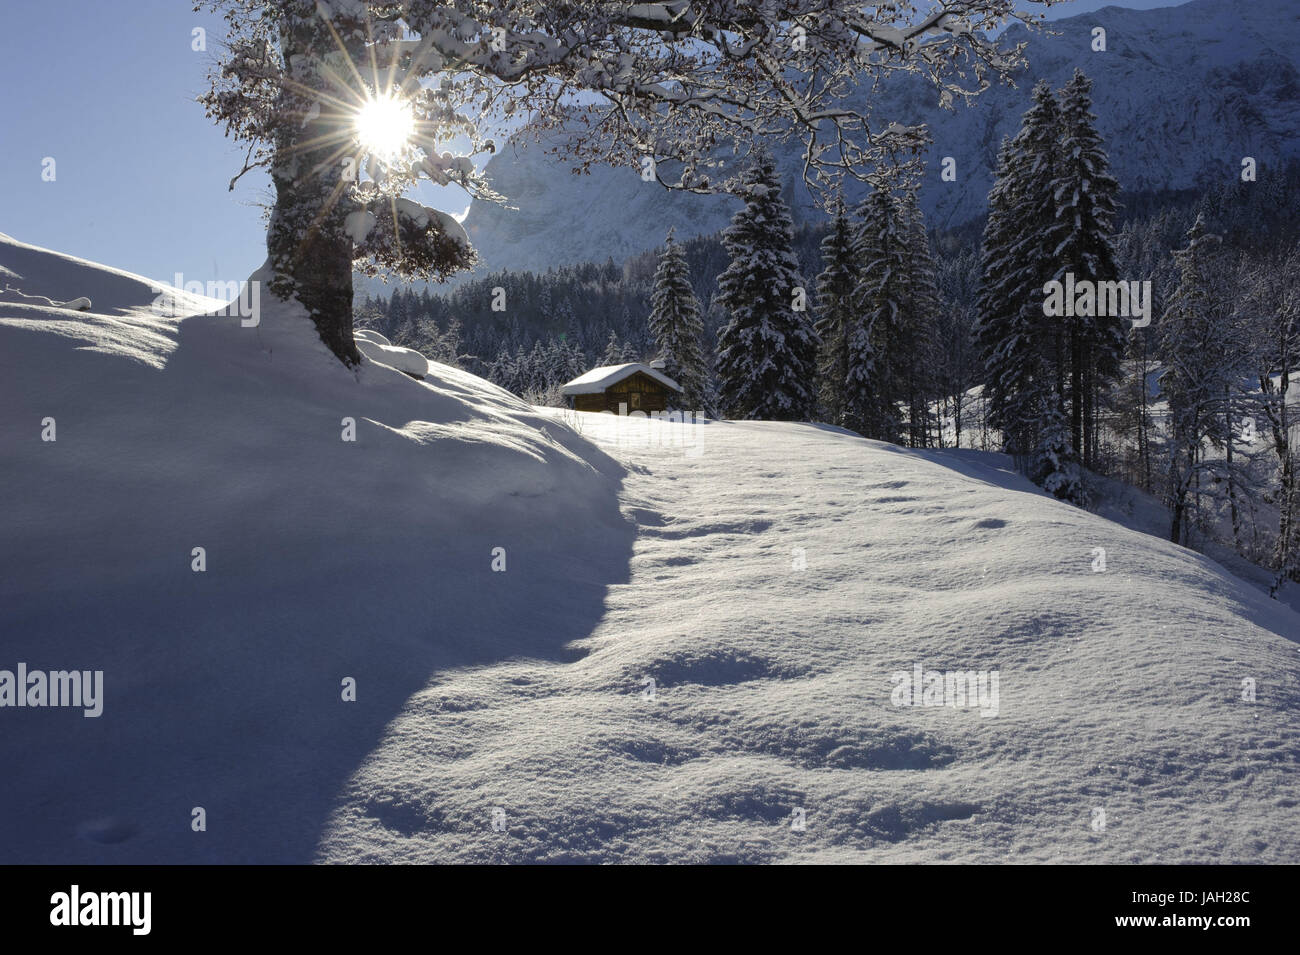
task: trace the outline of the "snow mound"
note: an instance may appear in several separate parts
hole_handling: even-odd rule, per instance
[[[356,329],[354,332],[354,338],[358,340],[365,340],[387,346],[392,345],[391,341],[380,333],[370,329]]]
[[[89,311],[92,307],[91,300],[83,296],[66,302],[56,301],[43,296],[35,295],[28,295],[6,284],[5,288],[0,288],[0,301],[8,301],[23,304],[32,304],[77,311]],[[4,275],[17,279],[22,278],[5,269]]]
[[[6,239],[0,240],[0,263],[21,293],[62,299],[73,289],[94,298],[96,311],[80,313],[28,302],[0,301],[0,487],[0,627],[5,647],[0,670],[102,670],[103,715],[86,719],[80,709],[4,708],[0,752],[26,767],[0,788],[0,862],[310,860],[337,790],[405,703],[437,671],[513,657],[557,660],[595,624],[605,583],[621,579],[631,552],[632,527],[617,508],[621,469],[593,445],[494,386],[453,368],[426,362],[424,382],[374,361],[350,371],[331,356],[302,312],[263,294],[259,324],[205,311],[173,318],[155,315],[156,287],[149,280]],[[189,830],[194,806],[207,811],[208,832]],[[356,680],[356,703],[342,701],[345,680]],[[173,301],[215,305],[166,288]],[[99,838],[105,818],[120,838]]]
[[[358,348],[364,356],[373,361],[385,364],[398,370],[420,378],[425,377],[429,372],[430,363],[421,353],[412,349],[380,343],[367,337],[357,336],[355,340]]]

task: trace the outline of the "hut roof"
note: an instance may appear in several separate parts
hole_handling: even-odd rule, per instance
[[[662,372],[643,363],[627,363],[618,365],[598,367],[572,380],[562,387],[562,395],[600,394],[612,385],[636,373],[640,372],[657,381],[675,392],[682,392],[681,386]]]

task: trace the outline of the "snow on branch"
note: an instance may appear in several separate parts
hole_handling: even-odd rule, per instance
[[[377,201],[372,208],[348,223],[356,249],[355,270],[367,275],[379,275],[385,270],[394,270],[425,281],[441,281],[453,274],[474,267],[475,256],[464,229],[452,216],[404,198]]]
[[[1021,65],[1021,46],[1003,49],[994,36],[1007,21],[1035,22],[1019,5],[1044,7],[1057,0],[904,0],[865,6],[858,0],[659,0],[653,3],[562,0],[199,0],[225,12],[230,31],[225,56],[200,101],[234,138],[251,144],[244,170],[269,164],[277,181],[334,175],[338,164],[363,151],[353,135],[356,113],[374,96],[397,96],[413,113],[415,131],[399,156],[361,162],[379,193],[392,198],[424,179],[439,185],[459,184],[472,197],[500,200],[477,172],[472,157],[496,150],[491,126],[525,117],[532,134],[563,128],[556,151],[575,163],[640,166],[650,158],[655,179],[666,187],[703,192],[734,191],[742,163],[758,143],[796,138],[804,145],[804,179],[824,196],[844,177],[871,179],[883,169],[913,170],[926,133],[848,103],[849,95],[900,73],[924,76],[943,105],[968,100]],[[406,228],[390,216],[391,229],[372,230],[401,241]],[[373,198],[353,188],[351,198],[364,204]]]

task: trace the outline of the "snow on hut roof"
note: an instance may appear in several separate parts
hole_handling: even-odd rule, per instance
[[[682,391],[681,386],[662,372],[645,364],[635,362],[617,365],[599,367],[587,372],[564,385],[562,389],[562,395],[599,394],[612,385],[639,371],[678,393]]]

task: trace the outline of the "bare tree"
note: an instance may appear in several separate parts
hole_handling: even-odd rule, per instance
[[[473,264],[475,254],[453,218],[400,197],[420,179],[462,186],[473,198],[498,199],[474,168],[473,156],[495,149],[494,130],[524,115],[535,130],[564,125],[559,151],[576,162],[634,165],[665,186],[702,192],[733,189],[753,143],[798,137],[804,147],[804,178],[817,189],[831,189],[842,176],[866,177],[884,162],[905,171],[913,165],[926,132],[841,105],[845,93],[857,85],[878,83],[897,73],[923,74],[943,104],[969,99],[1020,65],[1022,46],[1004,50],[993,37],[1006,21],[1039,19],[1015,9],[1018,0],[908,0],[872,5],[845,0],[654,0],[201,0],[196,7],[224,10],[230,30],[226,50],[201,101],[235,139],[249,145],[244,169],[269,167],[276,195],[267,241],[274,293],[303,303],[328,347],[347,365],[359,361],[351,333],[351,272],[384,269],[435,281]],[[378,111],[411,118],[411,131],[386,155],[358,136],[358,119]],[[742,161],[722,164],[726,149]],[[1019,0],[1044,6],[1054,0]]]
[[[1288,401],[1292,376],[1300,370],[1300,275],[1300,248],[1294,248],[1285,254],[1266,258],[1251,267],[1246,277],[1248,309],[1254,318],[1260,391],[1260,410],[1267,424],[1278,467],[1277,507],[1279,523],[1273,558],[1277,572],[1271,590],[1274,596],[1287,578],[1300,578],[1300,528],[1298,524],[1300,501],[1296,478],[1295,417]]]

